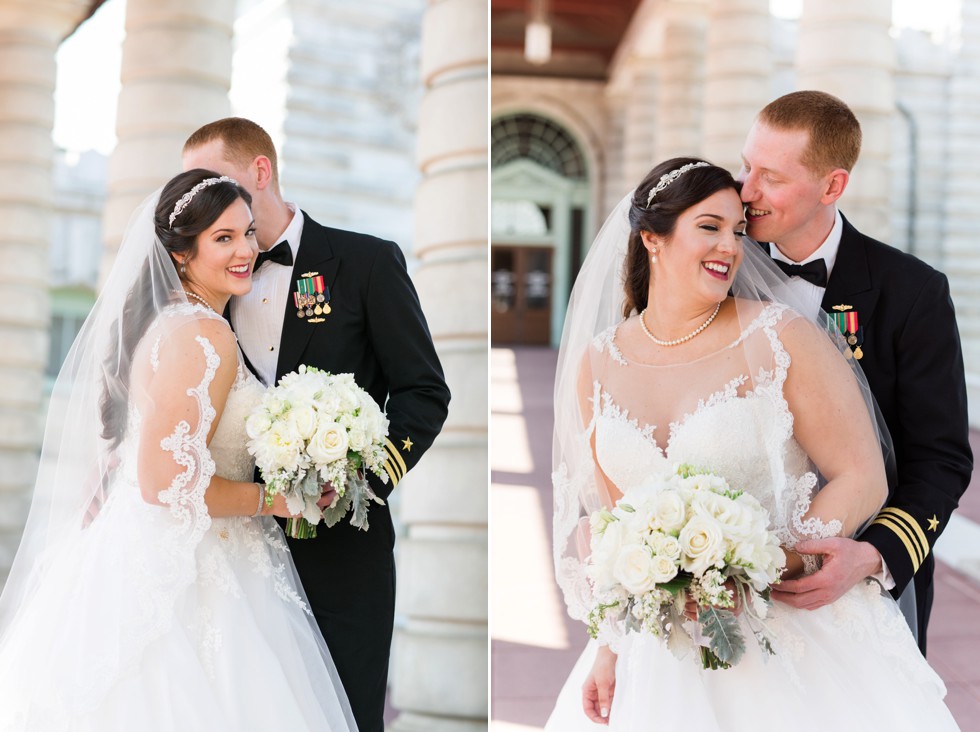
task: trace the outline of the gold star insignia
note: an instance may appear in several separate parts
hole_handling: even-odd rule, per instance
[[[928,529],[934,532],[937,532],[939,522],[935,515],[930,519],[928,519],[928,525],[929,523]]]
[[[408,437],[402,440],[403,444],[403,451],[410,452],[413,445],[412,441]]]

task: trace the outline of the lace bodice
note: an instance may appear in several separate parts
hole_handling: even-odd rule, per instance
[[[595,416],[596,455],[601,469],[622,492],[639,485],[652,473],[667,470],[674,463],[685,463],[724,476],[732,486],[755,496],[771,513],[775,513],[776,501],[770,456],[774,447],[785,453],[783,468],[801,476],[810,469],[806,456],[792,437],[792,417],[782,397],[781,380],[739,396],[736,392],[735,383],[700,403],[694,412],[669,425],[669,438],[665,446],[658,445],[653,435],[654,425],[642,424],[617,405],[610,395],[596,381],[594,402],[598,405]]]
[[[264,387],[240,361],[236,379],[229,394],[224,410],[213,435],[209,447],[212,458],[215,462],[215,474],[230,480],[241,481],[252,481],[254,466],[254,460],[244,448],[248,438],[245,429],[246,417],[261,399]]]
[[[664,367],[642,366],[644,380],[653,390],[660,383],[668,394],[680,392],[679,384],[721,384],[714,392],[709,385],[664,425],[647,422],[639,412],[652,409],[644,397],[636,379],[622,380],[616,371],[636,369],[616,347],[615,328],[596,339],[596,348],[608,355],[605,368],[599,369],[594,381],[592,401],[596,459],[600,468],[622,493],[640,484],[652,473],[667,470],[675,463],[684,463],[724,476],[734,488],[750,493],[769,511],[774,527],[786,544],[793,544],[804,532],[802,517],[817,479],[812,465],[793,435],[793,416],[782,393],[791,360],[779,337],[779,325],[787,309],[771,305],[764,308],[733,344],[699,363]],[[750,375],[748,363],[728,355],[739,344],[753,338],[755,351],[767,348],[766,367]],[[623,404],[636,404],[635,411]]]

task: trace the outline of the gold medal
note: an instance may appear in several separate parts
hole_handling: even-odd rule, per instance
[[[319,316],[323,313],[322,307],[318,304],[314,309],[314,313]]]
[[[858,346],[854,351],[854,357],[859,360],[863,357],[863,352],[860,346]]]
[[[322,306],[322,310],[323,314],[329,314],[332,310],[329,304],[330,303],[326,303]]]

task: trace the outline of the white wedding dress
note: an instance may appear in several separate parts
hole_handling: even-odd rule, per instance
[[[946,687],[922,657],[896,603],[869,579],[830,605],[814,611],[798,610],[776,602],[766,623],[775,640],[776,656],[763,653],[742,620],[747,652],[731,670],[702,670],[697,653],[678,659],[653,636],[633,634],[609,640],[618,655],[609,729],[624,732],[677,729],[706,732],[781,730],[808,732],[887,730],[955,730],[956,724],[942,701]],[[730,347],[690,363],[656,367],[629,361],[619,349],[615,327],[598,337],[592,348],[593,410],[589,432],[594,431],[595,455],[602,470],[622,492],[640,484],[646,476],[673,463],[686,463],[725,476],[733,486],[753,494],[770,512],[774,528],[789,544],[792,536],[836,533],[839,527],[808,524],[801,516],[815,481],[809,461],[792,435],[793,417],[782,394],[791,361],[779,337],[786,309],[770,304],[757,316]],[[560,732],[597,729],[582,710],[581,689],[595,657],[597,642],[592,640],[579,660],[560,694],[546,730]],[[749,375],[741,353],[768,351],[771,368]],[[690,395],[690,384],[706,385],[702,394]]]
[[[116,452],[121,460],[108,494],[91,523],[50,546],[34,568],[33,585],[0,641],[0,730],[51,732],[275,730],[344,731],[354,728],[348,706],[321,635],[311,617],[281,530],[273,518],[210,518],[203,500],[210,472],[235,481],[251,481],[254,465],[246,450],[245,418],[262,394],[262,386],[241,364],[209,447],[203,444],[214,412],[207,392],[220,360],[207,338],[196,338],[207,359],[206,372],[193,378],[203,418],[199,429],[188,432],[186,422],[177,426],[166,448],[179,464],[191,466],[173,481],[170,506],[150,505],[141,496],[136,458],[141,429],[141,413],[131,405],[126,438]],[[160,318],[191,313],[199,319],[204,309],[182,304]],[[160,361],[159,336],[150,353],[154,371]],[[186,478],[192,468],[202,479],[188,485]]]

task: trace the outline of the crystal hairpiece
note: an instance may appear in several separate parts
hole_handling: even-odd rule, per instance
[[[690,163],[664,174],[660,179],[656,186],[651,189],[648,195],[647,208],[650,207],[656,195],[675,181],[685,173],[693,169],[701,167],[711,166],[711,163],[700,161],[701,162]]]
[[[170,229],[172,229],[175,220],[190,203],[197,194],[206,187],[222,182],[228,182],[240,187],[237,181],[227,176],[221,176],[219,177],[207,178],[198,183],[186,193],[177,201],[169,218]]]

